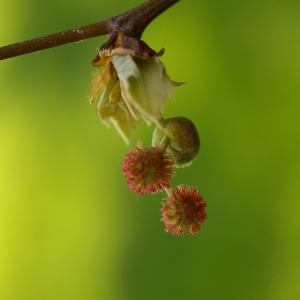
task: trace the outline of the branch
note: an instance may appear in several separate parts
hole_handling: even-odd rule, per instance
[[[139,39],[147,26],[152,20],[169,7],[180,0],[148,0],[148,1],[133,9],[113,17],[96,23],[65,31],[14,44],[0,47],[0,60],[2,60],[30,53],[39,51],[91,38],[103,35],[109,35],[114,32],[125,31],[128,35]]]

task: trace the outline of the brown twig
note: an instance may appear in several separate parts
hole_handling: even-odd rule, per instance
[[[170,6],[179,1],[180,0],[148,0],[148,1],[133,9],[126,12],[102,21],[81,27],[65,31],[18,43],[1,47],[0,48],[0,60],[6,59],[51,48],[70,43],[76,42],[103,35],[111,34],[114,32],[124,31],[129,35],[133,37],[140,38],[144,30],[151,21]]]

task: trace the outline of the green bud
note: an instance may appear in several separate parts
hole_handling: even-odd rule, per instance
[[[157,127],[155,129],[153,133],[152,142],[152,146],[160,145],[166,137],[169,139],[167,147],[166,152],[175,162],[175,167],[183,167],[189,165],[197,155],[200,149],[200,139],[197,131],[193,123],[188,119],[184,117],[174,117],[165,120],[165,125],[163,130]]]

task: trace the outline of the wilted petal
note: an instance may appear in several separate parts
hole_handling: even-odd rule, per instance
[[[113,55],[112,60],[114,66],[117,71],[121,87],[122,95],[126,104],[134,106],[143,116],[150,120],[155,120],[161,117],[161,109],[167,96],[172,96],[174,85],[166,73],[163,65],[155,56],[146,60],[135,58],[129,55]]]
[[[127,110],[125,103],[124,103],[117,106],[116,105],[116,110],[114,114],[111,118],[112,123],[114,124],[118,132],[123,138],[126,143],[129,144],[129,140],[132,134],[132,133],[138,122]],[[123,105],[123,110],[122,108]]]
[[[102,90],[108,85],[111,80],[117,77],[115,73],[115,71],[111,62],[111,57],[105,57],[107,58],[100,60],[103,65],[102,69],[97,72],[94,74],[91,86],[92,86],[92,90],[90,96],[90,103],[94,103],[95,102],[97,97]]]
[[[125,103],[121,103],[114,105],[111,102],[111,97],[115,88],[119,84],[117,79],[110,81],[101,96],[99,104],[97,109],[99,118],[103,121],[111,120],[115,126],[121,136],[122,136],[126,143],[129,143],[129,139],[131,135],[133,130],[138,122],[138,119],[134,118],[129,111]]]
[[[116,82],[114,86],[111,91],[111,93],[109,97],[109,102],[105,105],[116,105],[124,102],[123,98],[121,94],[121,90],[120,85],[118,80],[116,80]]]
[[[106,105],[108,104],[110,99],[110,95],[114,87],[117,82],[117,79],[112,79],[107,85],[100,98],[100,101],[97,108],[99,118],[104,121],[110,117],[115,113],[116,107],[117,106]]]

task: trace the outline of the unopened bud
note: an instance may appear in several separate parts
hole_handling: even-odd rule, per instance
[[[165,126],[163,130],[157,127],[153,133],[152,142],[152,146],[159,145],[165,136],[169,139],[169,143],[166,149],[167,154],[175,161],[175,167],[183,167],[189,165],[197,155],[199,151],[200,147],[200,139],[197,131],[193,123],[188,119],[184,117],[174,117],[165,120]]]

